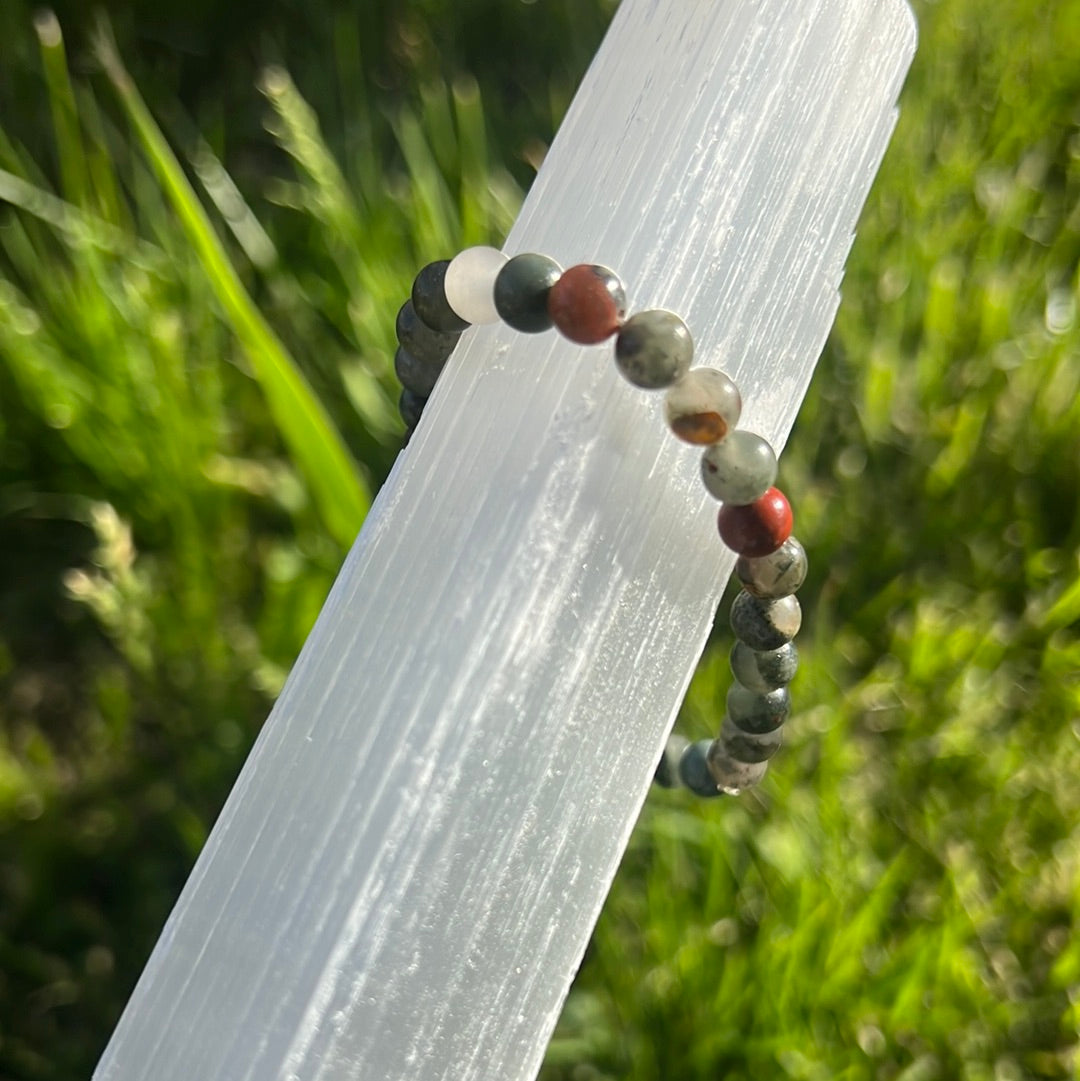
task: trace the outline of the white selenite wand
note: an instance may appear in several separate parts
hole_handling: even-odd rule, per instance
[[[669,436],[659,395],[641,394],[618,377],[607,349],[579,347],[552,333],[528,338],[497,324],[468,331],[447,367],[407,452],[399,458],[197,863],[94,1076],[100,1081],[526,1081],[533,1078],[646,792],[735,558],[716,539],[714,505],[698,481],[697,452]],[[743,391],[743,426],[782,447],[833,319],[855,223],[896,119],[896,99],[915,47],[914,20],[901,0],[624,0],[506,243],[507,252],[542,251],[563,264],[604,263],[625,281],[631,309],[671,308],[692,328],[698,365],[722,366]]]

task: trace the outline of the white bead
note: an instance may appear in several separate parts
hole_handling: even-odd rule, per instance
[[[472,324],[489,324],[499,320],[493,297],[495,279],[507,260],[507,256],[496,249],[484,245],[465,249],[452,259],[445,273],[444,290],[448,304],[460,318]]]

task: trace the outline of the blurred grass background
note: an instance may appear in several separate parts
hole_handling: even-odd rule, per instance
[[[391,358],[394,314],[417,266],[466,244],[500,240],[611,14],[612,0],[360,2],[113,0],[105,27],[77,0],[56,4],[57,18],[11,0],[0,5],[0,905],[0,1079],[87,1077],[399,444]],[[759,793],[703,807],[661,792],[650,799],[547,1056],[546,1081],[675,1078],[1011,1079],[1076,1077],[1080,989],[1080,519],[1080,1],[922,0],[920,45],[894,140],[860,226],[837,325],[781,467],[813,562],[793,733]],[[681,723],[688,733],[709,734],[727,675],[722,628],[693,683]]]

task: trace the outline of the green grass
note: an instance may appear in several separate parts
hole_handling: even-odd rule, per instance
[[[0,1077],[86,1077],[332,579],[349,539],[396,452],[393,313],[420,262],[505,233],[520,197],[521,151],[564,106],[569,76],[555,59],[562,40],[581,69],[608,5],[503,6],[500,24],[432,0],[416,0],[393,16],[372,4],[363,26],[409,48],[373,62],[371,42],[344,14],[323,16],[328,52],[272,66],[226,95],[266,110],[267,132],[253,141],[246,114],[199,103],[193,119],[162,92],[145,106],[134,82],[157,86],[150,66],[102,37],[71,68],[55,21],[8,25],[13,61],[0,86],[38,87],[37,113],[0,112],[0,493],[0,688]],[[649,801],[548,1054],[546,1081],[673,1078],[1009,1079],[1078,1077],[1080,782],[1080,1],[944,0],[920,5],[921,41],[894,140],[860,227],[836,327],[781,467],[813,565],[792,734],[758,793],[706,807],[660,792]],[[719,634],[692,684],[682,728],[707,735],[726,682],[726,644]],[[541,24],[520,69],[536,83],[524,106],[491,43]]]

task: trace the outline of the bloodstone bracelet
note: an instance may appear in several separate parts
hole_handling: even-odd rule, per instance
[[[627,317],[624,287],[612,271],[597,265],[577,265],[565,271],[547,256],[529,253],[510,258],[490,247],[473,247],[450,260],[430,263],[415,277],[411,297],[398,312],[395,369],[404,388],[399,404],[409,438],[460,334],[470,325],[501,321],[524,333],[538,333],[553,327],[578,344],[596,344],[614,336],[615,365],[630,383],[647,390],[666,389],[665,415],[673,435],[688,443],[705,447],[700,471],[707,491],[721,503],[717,524],[722,541],[739,556],[735,569],[743,588],[732,606],[730,620],[736,640],[729,659],[735,680],[726,696],[726,713],[717,739],[690,743],[674,735],[668,742],[656,772],[656,782],[668,788],[683,785],[702,797],[735,793],[760,781],[781,742],[783,724],[791,711],[788,685],[796,673],[798,658],[793,639],[801,624],[801,608],[795,596],[805,577],[808,564],[803,546],[791,535],[793,519],[787,499],[774,485],[778,466],[773,448],[761,436],[736,428],[742,405],[738,387],[722,371],[704,367],[690,370],[694,343],[682,318],[667,310],[645,310]]]

